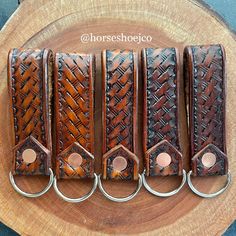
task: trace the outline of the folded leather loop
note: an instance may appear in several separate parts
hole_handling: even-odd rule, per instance
[[[97,176],[94,172],[94,94],[95,58],[93,54],[61,53],[56,53],[54,66],[55,76],[55,112],[56,134],[56,177],[54,180],[54,188],[57,194],[66,201],[71,202],[80,202],[85,200],[92,195],[96,188],[97,184]],[[81,179],[88,178],[94,178],[94,183],[91,191],[82,197],[73,199],[65,196],[57,187],[57,179],[71,179],[73,178]]]
[[[14,132],[13,165],[12,172],[9,173],[10,180],[15,190],[19,193],[27,197],[38,197],[48,191],[53,182],[53,173],[51,169],[51,154],[52,150],[51,129],[51,94],[52,72],[52,62],[53,58],[52,51],[47,49],[13,49],[9,51],[8,60],[8,82],[10,101],[11,120]],[[21,190],[16,186],[13,175],[50,175],[50,179],[46,188],[42,191],[38,193],[27,193]]]
[[[138,186],[135,192],[129,196],[124,198],[118,198],[110,196],[103,188],[100,177],[98,183],[100,189],[105,196],[112,201],[121,202],[127,201],[133,198],[138,192],[142,183],[141,177],[138,173],[139,169],[139,158],[136,156],[137,120],[137,58],[136,53],[132,50],[104,50],[102,56],[103,98],[103,162],[103,179],[136,180],[139,178]]]
[[[144,139],[143,146],[145,157],[145,171],[142,175],[144,185],[149,192],[160,197],[168,197],[177,193],[182,187],[186,181],[186,173],[183,169],[183,159],[179,141],[179,125],[178,121],[179,113],[179,89],[180,85],[179,64],[179,54],[176,48],[147,48],[142,50],[143,79],[144,87],[144,100],[143,125]],[[178,188],[173,191],[166,193],[161,193],[152,189],[148,184],[144,176],[152,176],[183,175],[182,183]]]
[[[226,151],[225,128],[225,103],[226,99],[225,86],[226,79],[225,70],[225,52],[222,45],[206,45],[202,46],[189,46],[185,48],[184,53],[185,76],[186,84],[188,84],[189,123],[189,127],[191,146],[191,170],[188,176],[188,182],[191,189],[200,196],[205,197],[215,197],[224,191],[228,186],[231,180],[230,174],[228,171],[228,161]],[[194,188],[191,182],[191,175],[197,176],[228,175],[226,186],[218,192],[211,194],[205,194],[200,192]]]

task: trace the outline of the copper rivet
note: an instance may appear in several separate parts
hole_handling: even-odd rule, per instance
[[[113,160],[112,164],[113,168],[117,171],[121,171],[125,169],[127,166],[127,161],[124,157],[120,156],[118,156]]]
[[[25,149],[22,154],[22,158],[25,163],[33,163],[36,159],[37,155],[35,151],[32,149]]]
[[[171,161],[171,157],[168,153],[164,152],[162,153],[160,153],[156,158],[156,162],[159,166],[164,167],[166,167],[170,165]]]
[[[72,167],[77,168],[81,166],[83,159],[81,155],[77,153],[72,153],[68,158],[68,162]]]
[[[216,157],[215,154],[208,152],[204,154],[201,159],[203,165],[208,168],[213,167],[211,166],[215,165],[216,161]]]

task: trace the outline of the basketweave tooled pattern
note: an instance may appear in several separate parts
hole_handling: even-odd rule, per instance
[[[60,152],[76,141],[82,145],[85,149],[91,152],[90,123],[90,118],[91,118],[89,102],[90,102],[89,89],[90,84],[89,77],[89,69],[90,57],[71,54],[60,53],[58,60],[58,82],[59,104],[59,120],[60,124],[59,128]]]
[[[50,87],[50,60],[52,60],[52,54],[50,50],[28,49],[12,49],[9,54],[9,65],[8,69],[9,79],[9,90],[11,97],[12,110],[15,138],[15,145],[13,149],[14,158],[13,165],[13,174],[26,175],[48,175],[51,162],[50,114],[43,106],[50,108],[50,95],[48,88],[44,87],[47,83]],[[22,157],[23,151],[28,148],[33,149],[37,154],[36,160],[32,163],[25,163]],[[49,65],[42,65],[46,63]]]
[[[174,48],[157,49],[152,48],[148,48],[145,50],[146,56],[146,62],[147,82],[146,80],[147,88],[147,98],[146,102],[147,108],[147,149],[151,148],[156,144],[163,140],[166,140],[179,150],[179,145],[177,123],[177,92],[176,57],[176,53]]]
[[[180,152],[178,129],[178,112],[179,80],[179,76],[177,67],[179,66],[179,62],[176,50],[175,48],[147,48],[142,51],[144,82],[144,144],[145,160],[146,176],[153,176],[182,175],[182,155]],[[156,161],[157,157],[161,153],[168,153],[171,158],[171,162],[168,166],[164,167],[159,166]]]
[[[10,78],[12,98],[12,105],[14,120],[15,141],[15,145],[26,138],[31,135],[39,141],[43,146],[47,147],[45,129],[46,129],[43,117],[43,104],[42,106],[43,89],[42,68],[43,50],[34,50],[30,49],[26,50],[22,50],[14,49],[12,53],[11,64],[11,78]]]
[[[134,77],[133,52],[128,50],[113,50],[109,51],[106,51],[106,69],[107,73],[106,78],[106,115],[105,119],[106,125],[106,151],[108,151],[117,145],[121,144],[129,150],[134,152],[133,139],[133,115],[134,95],[133,97],[134,89]]]
[[[68,157],[72,150],[67,150],[70,145],[73,149],[73,143],[77,143],[83,147],[89,153],[93,154],[94,150],[93,145],[93,130],[91,130],[93,122],[93,103],[90,102],[93,101],[93,79],[90,73],[93,60],[91,55],[70,54],[62,53],[58,53],[56,62],[58,67],[56,82],[59,90],[54,92],[58,93],[58,109],[56,112],[58,116],[58,121],[57,119],[58,126],[57,130],[58,134],[57,161],[57,169],[56,173],[58,178],[76,178],[93,177],[93,165],[94,161],[89,154],[81,154],[86,152],[81,152],[81,148],[78,149],[83,159],[83,165],[77,168],[75,168],[68,163]]]
[[[221,151],[225,152],[224,147],[224,141],[225,141],[223,136],[225,131],[224,128],[224,112],[225,106],[224,97],[224,93],[223,56],[222,58],[223,53],[221,47],[218,45],[214,45],[212,46],[198,46],[192,47],[193,61],[193,68],[194,66],[193,75],[193,101],[193,139],[194,151],[193,155],[200,151],[202,149],[209,144],[213,144],[218,147]]]
[[[191,150],[192,160],[191,165],[194,176],[223,175],[228,172],[228,162],[226,153],[225,134],[225,85],[224,50],[221,45],[211,45],[207,46],[198,46],[186,47],[185,52],[185,56],[187,68],[186,73],[189,84],[190,129],[191,133]],[[215,155],[216,161],[214,165],[209,168],[203,165],[202,158],[205,153],[210,153]]]

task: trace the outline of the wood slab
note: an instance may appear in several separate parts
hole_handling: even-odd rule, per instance
[[[236,217],[236,174],[236,124],[235,120],[236,112],[236,66],[235,62],[236,48],[235,38],[223,22],[217,19],[212,13],[194,1],[180,1],[166,0],[146,1],[138,0],[134,1],[122,0],[89,0],[85,1],[69,0],[25,0],[9,20],[0,33],[0,156],[0,220],[21,234],[26,235],[92,235],[115,234],[166,235],[220,235]],[[187,185],[175,196],[163,199],[152,196],[143,188],[135,199],[126,203],[116,203],[106,200],[98,190],[88,201],[78,204],[70,204],[59,199],[52,189],[45,195],[38,199],[28,199],[20,196],[12,188],[9,182],[8,174],[11,167],[13,146],[9,116],[7,85],[7,54],[10,48],[17,47],[48,47],[55,51],[72,52],[94,52],[97,58],[96,101],[96,154],[96,172],[99,173],[101,168],[101,69],[100,54],[102,49],[121,48],[133,48],[139,51],[144,47],[178,47],[181,53],[185,45],[194,44],[209,44],[211,43],[221,43],[225,46],[227,57],[228,86],[227,91],[227,143],[230,168],[233,176],[233,184],[225,193],[215,199],[208,200],[200,198],[191,193]],[[139,44],[126,42],[101,42],[81,43],[80,36],[85,33],[92,33],[96,35],[116,35],[122,33],[126,35],[151,35],[152,42]],[[71,196],[77,196],[86,192],[91,186],[91,181],[62,181],[59,186]],[[47,183],[48,179],[40,177],[29,178],[25,177],[17,177],[16,182],[24,189],[30,191],[40,190]],[[194,184],[203,191],[214,191],[224,184],[225,176],[214,178],[198,178],[194,180]],[[115,195],[120,196],[130,193],[135,188],[136,182],[108,182],[103,185]],[[186,129],[185,109],[182,95],[181,138],[184,153],[185,169],[189,170],[189,147]],[[174,188],[180,183],[180,179],[170,178],[155,178],[149,179],[151,185],[161,191],[166,191]],[[139,122],[142,117],[141,105],[139,111]],[[140,147],[139,157],[142,164],[142,152]],[[139,142],[141,147],[142,136],[139,132]],[[140,95],[142,85],[140,76]]]

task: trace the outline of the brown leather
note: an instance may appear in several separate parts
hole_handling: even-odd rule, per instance
[[[143,126],[144,138],[143,147],[145,155],[146,176],[155,176],[160,175],[164,176],[169,175],[181,175],[183,170],[182,157],[179,141],[179,127],[178,123],[179,109],[179,89],[180,85],[179,64],[179,52],[174,48],[147,48],[142,50],[143,79],[144,87],[143,93],[144,97]],[[157,162],[158,156],[164,153],[167,154],[164,159],[169,158],[169,164],[160,166]],[[162,160],[165,162],[168,160]]]
[[[103,132],[103,179],[116,179],[129,180],[138,178],[139,161],[136,155],[137,135],[137,57],[135,52],[131,50],[104,50],[102,54],[103,84]],[[125,169],[120,169],[114,168],[114,161],[117,157],[119,156],[125,159],[127,165]]]
[[[95,57],[90,54],[80,54],[56,53],[54,66],[55,76],[55,112],[56,134],[56,174],[57,178],[85,178],[94,176],[94,96]],[[82,163],[79,165],[75,165],[69,160],[72,153],[78,153],[82,159]],[[77,156],[75,162],[79,161]]]
[[[9,51],[8,62],[8,80],[10,100],[11,119],[14,132],[14,145],[13,152],[14,156],[13,163],[13,174],[24,175],[49,175],[49,167],[51,167],[51,153],[52,149],[51,132],[51,111],[50,113],[51,92],[52,60],[53,58],[51,50],[45,49],[13,49]],[[36,157],[35,161],[29,164],[24,161],[22,155],[25,149],[33,149],[36,153]]]
[[[222,45],[209,45],[205,46],[189,46],[184,49],[185,69],[185,79],[189,88],[189,101],[189,125],[191,145],[191,161],[193,174],[196,176],[217,175],[225,175],[228,171],[228,162],[226,154],[225,125],[225,102],[226,98],[225,93],[225,52]],[[205,153],[213,153],[216,158],[215,164],[209,168],[203,165],[202,158]]]

